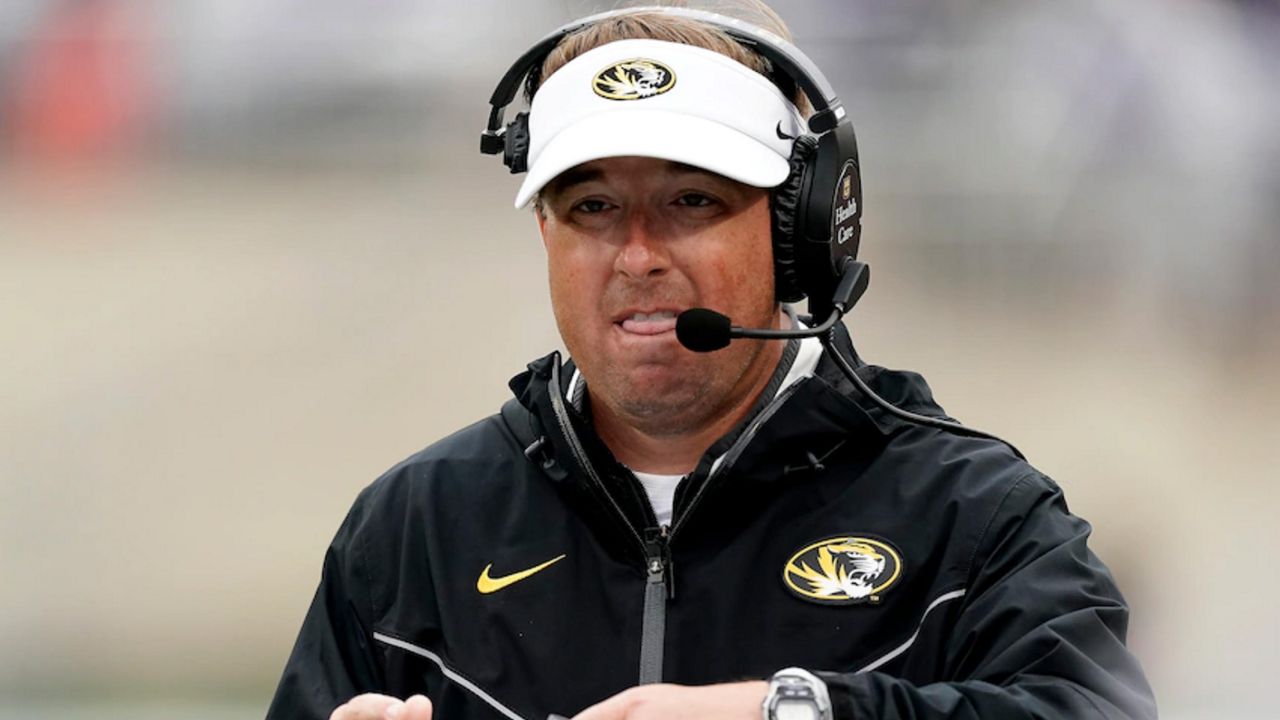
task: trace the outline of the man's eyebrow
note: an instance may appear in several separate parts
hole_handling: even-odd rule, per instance
[[[672,174],[692,173],[709,175],[714,176],[718,176],[718,174],[706,169],[681,162],[669,161],[669,167]]]
[[[731,182],[729,178],[708,169],[691,165],[684,163],[671,161],[668,167],[668,175],[675,176],[687,175],[689,174],[702,176],[716,182]]]
[[[597,167],[574,167],[562,173],[548,183],[544,192],[550,194],[554,194],[562,192],[573,186],[599,179],[604,175],[603,171]]]
[[[565,171],[547,183],[543,190],[543,196],[555,195],[564,192],[577,185],[602,179],[607,174],[599,166],[589,165],[575,167]],[[663,173],[670,176],[693,174],[719,180],[726,178],[710,170],[681,162],[667,161]]]

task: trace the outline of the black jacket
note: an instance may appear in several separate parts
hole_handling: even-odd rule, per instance
[[[1000,444],[901,421],[862,401],[825,358],[816,376],[792,386],[710,450],[698,469],[680,484],[671,528],[657,528],[640,483],[615,461],[565,396],[570,370],[554,354],[536,362],[510,384],[518,397],[496,414],[429,447],[392,469],[360,494],[325,556],[322,578],[267,718],[326,718],[336,706],[359,693],[428,694],[441,720],[567,716],[642,681],[700,684],[765,677],[794,665],[820,671],[830,687],[836,718],[1154,718],[1151,690],[1124,644],[1128,610],[1106,567],[1086,548],[1089,524],[1069,514],[1059,487]],[[886,400],[916,413],[943,416],[919,375],[865,366],[858,371]]]

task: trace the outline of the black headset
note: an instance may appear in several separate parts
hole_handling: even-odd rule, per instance
[[[811,316],[824,319],[832,310],[832,298],[848,263],[855,262],[860,242],[862,195],[855,132],[839,98],[817,66],[795,46],[777,35],[737,19],[703,11],[674,7],[636,7],[589,16],[570,23],[545,36],[517,59],[496,87],[489,101],[492,107],[487,127],[481,135],[481,153],[503,155],[504,164],[514,173],[526,172],[529,146],[528,113],[520,112],[504,127],[504,113],[524,84],[528,97],[536,90],[543,62],[560,41],[578,30],[616,17],[639,13],[655,13],[687,18],[718,28],[748,49],[764,57],[772,66],[772,81],[785,90],[798,86],[815,109],[808,121],[809,132],[794,140],[788,178],[771,192],[776,297],[790,303],[807,296]]]

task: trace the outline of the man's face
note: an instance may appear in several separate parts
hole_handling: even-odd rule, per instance
[[[724,350],[699,355],[682,347],[674,336],[675,316],[692,307],[707,307],[729,316],[737,326],[778,327],[779,313],[775,299],[768,192],[708,172],[656,158],[625,157],[596,160],[564,172],[543,190],[539,225],[548,254],[551,300],[561,337],[587,380],[592,403],[651,435],[672,435],[697,430],[751,399],[745,396],[768,382],[781,348],[757,341],[736,341]]]

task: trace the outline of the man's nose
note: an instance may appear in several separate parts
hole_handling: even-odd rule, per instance
[[[615,261],[615,269],[623,274],[637,279],[660,275],[670,267],[669,249],[661,228],[662,223],[648,213],[640,212],[629,213],[624,229],[625,235]]]

